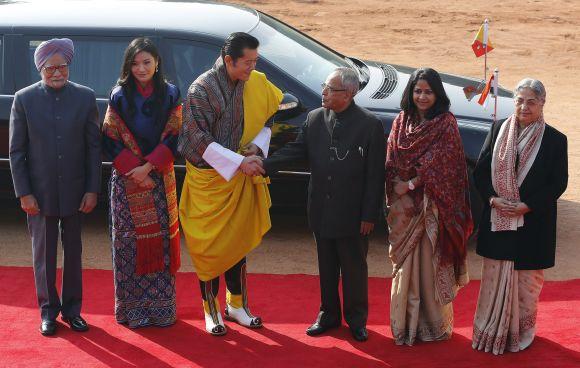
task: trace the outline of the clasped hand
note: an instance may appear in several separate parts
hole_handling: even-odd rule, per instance
[[[242,155],[245,156],[240,166],[240,170],[245,174],[249,176],[257,176],[265,174],[265,171],[263,167],[262,158],[258,156],[260,149],[255,143],[251,143],[243,147],[240,151]]]
[[[240,170],[245,174],[249,176],[257,176],[265,174],[265,171],[263,167],[262,159],[258,156],[252,155],[244,158],[240,166]]]
[[[146,189],[150,189],[154,188],[155,184],[153,180],[148,174],[153,170],[153,166],[148,162],[143,165],[135,168],[126,173],[126,177],[132,181],[140,187]]]
[[[531,211],[529,207],[525,203],[521,202],[513,202],[503,198],[498,197],[494,197],[493,202],[495,208],[502,214],[511,217],[518,217],[527,213]]]

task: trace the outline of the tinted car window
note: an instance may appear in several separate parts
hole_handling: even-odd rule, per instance
[[[255,29],[249,32],[260,41],[259,51],[262,56],[308,87],[313,91],[319,93],[321,84],[336,67],[350,67],[343,57],[326,48],[282,23],[264,14],[260,14],[261,21]]]
[[[183,96],[185,96],[192,82],[200,75],[212,67],[218,57],[220,49],[218,46],[191,41],[172,39],[168,41],[174,64],[174,69],[176,73],[177,84]]]
[[[3,48],[3,35],[0,35],[0,92],[4,90],[4,83],[3,79],[4,71],[4,67]]]
[[[72,38],[74,43],[75,51],[73,60],[70,66],[70,72],[69,76],[70,80],[75,82],[92,88],[98,97],[108,97],[109,93],[119,76],[124,51],[130,41],[129,39],[109,39],[87,40],[80,40]],[[40,79],[34,63],[34,52],[36,48],[44,39],[32,39],[28,41],[28,52],[30,84]]]

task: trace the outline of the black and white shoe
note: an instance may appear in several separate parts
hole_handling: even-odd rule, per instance
[[[205,313],[205,326],[206,331],[215,336],[221,336],[226,334],[227,330],[225,326],[222,318],[221,313],[217,312],[217,321],[215,321],[211,314]]]
[[[261,318],[253,316],[249,311],[248,308],[241,307],[239,308],[235,308],[228,304],[226,304],[224,315],[226,320],[236,322],[241,325],[250,328],[260,328],[263,326]]]

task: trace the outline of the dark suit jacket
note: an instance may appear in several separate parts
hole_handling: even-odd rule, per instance
[[[515,269],[544,269],[554,266],[556,241],[557,200],[566,189],[568,178],[567,151],[567,140],[566,136],[547,124],[546,126],[539,151],[531,168],[519,189],[521,201],[527,204],[531,211],[524,216],[524,226],[515,231],[491,232],[489,198],[497,195],[493,188],[491,178],[491,164],[492,152],[500,128],[503,123],[499,122],[494,125],[490,131],[485,142],[474,172],[475,184],[483,200],[484,208],[480,222],[477,249],[477,254],[492,259],[515,261]]]
[[[344,111],[337,114],[328,109],[320,108],[310,112],[295,141],[280,149],[264,162],[267,175],[273,174],[279,170],[284,162],[303,159],[308,159],[311,171],[309,187],[308,210],[309,223],[312,230],[324,238],[338,238],[360,234],[360,221],[376,222],[382,205],[384,189],[385,143],[383,127],[379,119],[369,111],[358,106],[354,102]]]
[[[12,176],[17,197],[33,194],[37,199],[41,213],[46,216],[69,216],[77,213],[84,193],[89,192],[99,193],[101,174],[101,159],[100,130],[95,95],[91,89],[69,81],[64,87],[58,90],[53,89],[40,82],[24,88],[15,94],[9,125],[9,151]]]

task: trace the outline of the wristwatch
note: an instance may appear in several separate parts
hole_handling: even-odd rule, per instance
[[[408,183],[408,188],[411,192],[412,191],[415,189],[415,185],[413,184],[412,180],[409,180]]]

